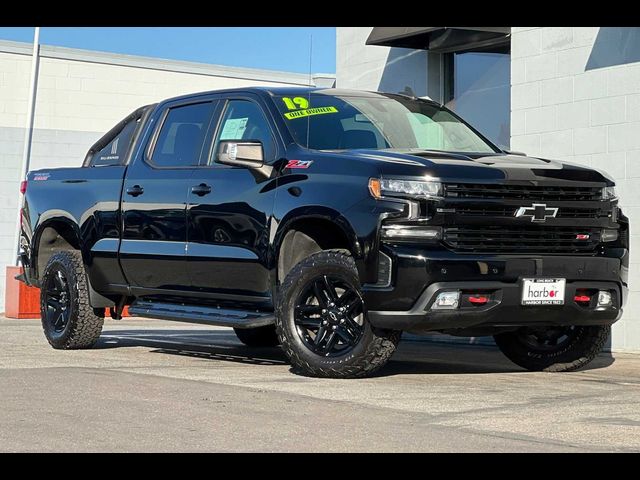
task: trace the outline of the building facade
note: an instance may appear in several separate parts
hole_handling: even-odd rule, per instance
[[[140,106],[178,95],[215,89],[248,86],[309,85],[309,75],[293,73],[211,65],[47,46],[41,46],[39,65],[32,146],[29,170],[80,165],[89,147],[120,120]],[[20,198],[19,187],[27,114],[32,53],[32,44],[0,41],[0,266],[13,265],[16,257],[15,235]],[[320,86],[333,86],[335,76],[318,74],[311,77],[313,84]],[[0,279],[0,312],[4,310],[5,290],[4,268]]]
[[[640,27],[343,27],[337,29],[336,87],[410,93],[420,97],[427,96],[452,108],[497,144],[509,149],[540,157],[571,161],[606,171],[615,179],[621,205],[631,224],[630,296],[623,317],[613,328],[611,347],[615,350],[640,350],[640,321],[637,316],[640,305],[640,234],[634,233],[640,221]]]

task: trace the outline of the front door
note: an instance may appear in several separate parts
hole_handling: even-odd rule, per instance
[[[277,143],[275,133],[267,120],[266,113],[256,99],[232,97],[224,99],[220,120],[214,133],[205,165],[194,173],[188,204],[188,265],[193,289],[200,293],[259,304],[270,303],[269,236],[275,191],[272,184],[276,181],[268,164],[277,158],[281,147]],[[259,170],[222,165],[216,161],[218,144],[222,140],[258,140],[262,142],[266,166]]]
[[[214,108],[214,101],[208,100],[169,103],[156,114],[156,127],[144,151],[140,151],[126,174],[122,196],[123,232],[120,250],[120,261],[127,280],[137,295],[157,293],[161,294],[184,289],[190,281],[186,266],[186,244],[187,240],[186,209],[192,182],[191,178],[198,165]]]

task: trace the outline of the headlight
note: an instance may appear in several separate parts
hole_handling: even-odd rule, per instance
[[[441,182],[431,181],[405,180],[392,179],[370,179],[369,184],[369,190],[374,198],[380,198],[386,194],[402,194],[427,198],[437,198],[441,196],[442,186]]]
[[[602,190],[602,200],[612,200],[617,198],[616,192],[615,191],[615,187],[611,186],[609,187],[604,187]]]

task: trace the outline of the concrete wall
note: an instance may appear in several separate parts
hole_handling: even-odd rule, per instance
[[[32,152],[30,169],[80,165],[88,148],[117,122],[139,106],[177,95],[222,88],[264,85],[308,85],[308,75],[302,74],[210,65],[46,46],[42,46],[38,82]],[[13,264],[15,254],[14,239],[19,203],[19,179],[27,108],[32,45],[28,44],[0,41],[0,268],[0,311],[4,310],[5,265]],[[331,86],[333,79],[331,75],[320,74],[313,77],[319,86]]]
[[[640,350],[640,324],[637,313],[640,309],[640,237],[637,228],[640,218],[640,27],[514,27],[512,31],[511,92],[511,148],[531,155],[572,161],[606,171],[615,179],[624,211],[631,221],[631,253],[630,280],[631,294],[623,319],[613,327],[612,348]]]
[[[364,45],[373,27],[337,27],[336,32],[336,87],[341,88],[347,88],[412,94],[419,97],[428,96],[437,100],[441,97],[439,76],[440,62],[440,56],[427,53],[423,50],[418,50]]]

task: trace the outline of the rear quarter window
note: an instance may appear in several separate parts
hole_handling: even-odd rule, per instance
[[[123,164],[132,141],[139,120],[133,120],[127,123],[116,137],[100,150],[93,154],[89,166],[99,167],[97,166],[121,165]]]

